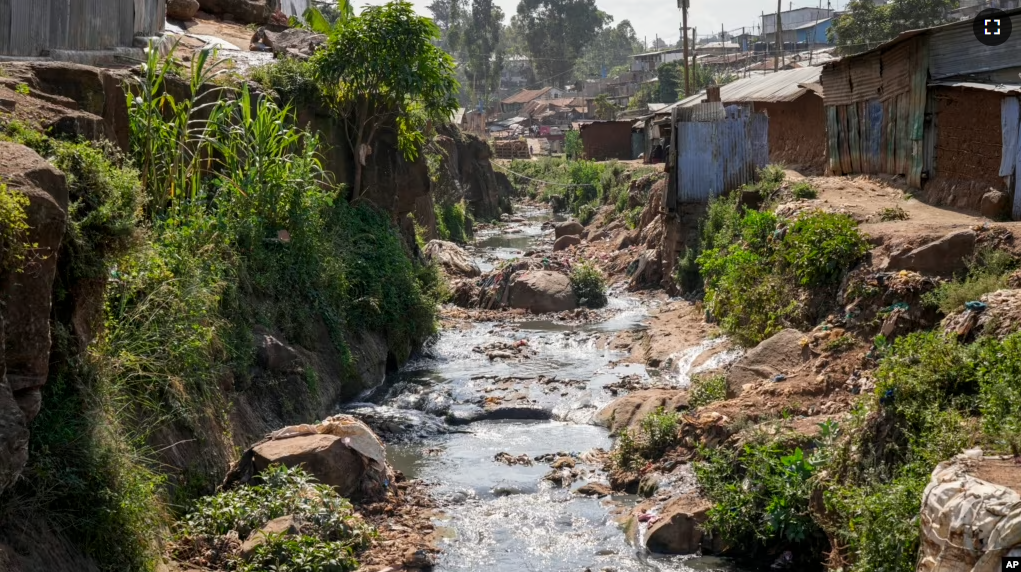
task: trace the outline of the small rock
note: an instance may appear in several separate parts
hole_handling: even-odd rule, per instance
[[[612,495],[612,490],[608,485],[592,482],[584,485],[575,490],[575,493],[585,496],[590,496],[603,497]]]
[[[639,495],[646,498],[650,498],[656,494],[661,484],[661,479],[659,475],[651,473],[644,476],[639,483]]]
[[[565,250],[572,246],[581,244],[582,240],[576,236],[566,235],[568,236],[563,236],[556,240],[553,247],[553,251],[557,252]]]
[[[166,13],[166,17],[173,20],[186,21],[193,19],[200,8],[199,0],[167,0]]]
[[[555,238],[559,239],[564,236],[580,236],[584,229],[580,222],[576,221],[567,221],[556,226],[554,230],[555,232]]]
[[[272,520],[267,523],[261,528],[251,533],[248,538],[241,546],[240,553],[243,559],[247,561],[251,559],[258,547],[265,543],[270,535],[279,535],[290,536],[298,534],[300,527],[294,515],[287,515]]]
[[[1009,213],[1010,207],[1010,196],[1000,191],[992,190],[983,195],[981,202],[980,211],[983,216],[995,220],[999,220],[1004,218]]]
[[[574,459],[570,457],[561,457],[554,461],[551,465],[552,468],[556,470],[568,468],[574,468],[576,464]]]

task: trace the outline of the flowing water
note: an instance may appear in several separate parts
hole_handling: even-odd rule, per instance
[[[373,420],[369,424],[390,426],[388,452],[393,466],[411,478],[419,478],[435,485],[433,489],[446,515],[438,524],[444,533],[437,570],[449,572],[555,572],[733,570],[730,565],[717,559],[655,556],[628,542],[618,520],[636,503],[635,497],[588,498],[572,493],[585,479],[563,489],[541,478],[550,470],[548,463],[508,466],[493,460],[496,453],[535,456],[561,452],[577,455],[597,448],[610,449],[613,443],[606,430],[589,424],[592,415],[612,397],[603,387],[627,374],[649,379],[643,366],[612,364],[623,356],[603,348],[602,341],[615,332],[639,329],[650,308],[623,295],[611,296],[612,319],[594,325],[568,326],[551,322],[483,323],[466,330],[445,330],[424,356],[408,365],[385,386],[348,409]],[[482,237],[474,251],[485,269],[496,260],[514,258],[541,239],[541,213],[532,213],[528,222],[517,226],[521,232]],[[472,349],[494,342],[514,343],[524,339],[535,355],[515,362],[493,361]],[[481,415],[480,401],[497,394],[532,402],[529,407],[507,406],[494,415]],[[561,383],[550,385],[535,382],[538,376],[556,376]],[[682,378],[686,354],[678,360]],[[604,474],[590,477],[605,482]]]

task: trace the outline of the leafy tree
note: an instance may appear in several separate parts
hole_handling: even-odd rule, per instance
[[[590,44],[584,48],[582,55],[577,64],[576,75],[582,78],[602,77],[604,71],[612,78],[611,70],[622,66],[629,70],[630,56],[641,51],[641,45],[631,24],[627,19],[614,26],[607,25],[600,30]]]
[[[433,0],[433,2],[426,7],[433,15],[433,20],[440,31],[440,40],[438,43],[442,48],[447,49],[447,41],[448,33],[453,23],[452,18],[452,6],[459,0]]]
[[[660,102],[659,97],[659,86],[658,82],[652,82],[643,84],[629,102],[628,107],[629,110],[635,110],[642,109],[650,103]]]
[[[498,91],[503,62],[503,55],[500,51],[500,40],[504,15],[501,9],[491,0],[470,0],[470,7],[464,5],[465,0],[450,0],[450,26],[447,37],[449,49],[455,53],[464,66],[464,73],[469,97],[473,103],[481,99],[488,103],[489,94]]]
[[[895,37],[903,31],[938,25],[947,22],[947,13],[958,5],[957,0],[893,0],[888,4],[879,7],[871,0],[851,0],[846,9],[846,13],[837,19],[827,33],[829,41],[837,44],[841,54],[852,54],[867,50]]]
[[[345,23],[354,16],[353,8],[349,0],[337,0],[335,4],[324,2],[315,2],[306,9],[300,20],[292,16],[288,22],[291,27],[302,28],[321,34],[330,34],[336,27]]]
[[[609,20],[608,16],[597,8],[594,0],[520,0],[514,24],[521,29],[536,72],[542,82],[563,85],[571,79],[570,74],[583,49],[597,34]]]
[[[362,193],[362,174],[366,159],[381,129],[390,124],[396,125],[399,147],[407,159],[416,158],[419,146],[425,142],[424,130],[428,121],[446,122],[457,107],[456,95],[459,87],[454,75],[454,63],[451,56],[431,43],[438,37],[439,29],[430,19],[416,15],[410,1],[393,1],[383,6],[366,7],[360,16],[351,19],[331,33],[327,46],[316,53],[311,62],[316,80],[338,108],[339,114],[348,124],[348,133],[356,154],[354,189],[355,197]]]
[[[504,26],[501,34],[499,51],[508,56],[526,56],[528,52],[527,44],[517,18],[513,17],[509,25]]]
[[[683,89],[683,79],[684,67],[678,62],[669,62],[660,66],[657,71],[658,77],[658,103],[673,103],[678,101],[678,97]]]
[[[657,37],[652,44],[651,47],[652,50],[664,50],[669,47],[665,40],[661,38]]]
[[[617,106],[611,101],[609,99],[608,95],[604,93],[595,98],[595,113],[598,119],[605,120],[615,120],[617,112]]]

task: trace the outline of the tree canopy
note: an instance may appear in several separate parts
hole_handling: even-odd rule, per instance
[[[469,98],[474,103],[481,99],[488,102],[489,95],[498,90],[504,54],[500,51],[504,16],[503,11],[490,0],[448,0],[450,8],[447,42],[448,48],[464,66],[463,73]]]
[[[406,157],[413,158],[424,139],[425,121],[447,122],[458,105],[456,97],[459,87],[454,75],[453,57],[432,43],[439,37],[439,30],[432,20],[417,15],[409,1],[395,1],[382,6],[366,7],[361,14],[336,27],[329,37],[327,46],[316,53],[310,62],[317,82],[343,111],[339,114],[351,123],[352,143],[358,157],[355,170],[355,193],[361,193],[361,169],[380,127],[392,121],[398,128],[398,145]]]
[[[525,40],[529,56],[540,82],[557,85],[569,83],[576,63],[584,48],[610,20],[609,16],[602,12],[596,7],[595,0],[521,0],[513,24],[519,27]]]
[[[583,78],[595,78],[602,77],[604,73],[610,76],[610,71],[617,67],[629,64],[631,55],[639,52],[642,47],[629,20],[623,20],[615,26],[608,25],[612,18],[607,16],[608,23],[598,32],[590,43],[583,49],[582,54],[577,63],[576,77]]]
[[[828,39],[836,44],[842,54],[850,54],[865,51],[895,37],[903,31],[930,27],[947,22],[947,13],[958,4],[957,0],[892,0],[886,5],[878,6],[871,0],[851,0],[847,6],[845,14],[837,18],[828,32]]]

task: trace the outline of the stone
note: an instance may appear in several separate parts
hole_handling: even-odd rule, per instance
[[[613,243],[613,249],[617,251],[624,250],[638,243],[637,242],[638,235],[637,231],[633,231],[621,233]]]
[[[565,235],[556,240],[553,247],[553,251],[556,252],[566,250],[570,247],[581,244],[582,239],[577,236],[569,235]]]
[[[670,501],[663,509],[658,519],[646,531],[646,547],[652,552],[660,554],[683,555],[696,553],[704,546],[704,535],[700,527],[707,519],[707,512],[712,505],[709,501],[693,495],[686,495]]]
[[[166,17],[169,19],[184,21],[192,20],[200,8],[199,0],[167,0],[166,11]]]
[[[285,344],[268,332],[260,328],[255,334],[256,338],[256,355],[258,364],[268,372],[276,374],[286,373],[294,370],[300,363],[300,357],[296,350]]]
[[[616,399],[597,412],[593,419],[594,424],[607,428],[614,434],[619,434],[621,430],[634,426],[644,417],[662,407],[666,411],[680,411],[688,408],[688,394],[684,390],[650,389],[638,391]]]
[[[575,490],[575,493],[585,496],[603,497],[612,495],[612,490],[607,484],[591,482],[584,485]]]
[[[564,236],[580,236],[584,229],[583,225],[580,222],[572,220],[558,224],[555,228],[555,238],[559,239]]]
[[[471,256],[461,247],[451,242],[436,240],[428,242],[423,252],[427,260],[437,263],[450,276],[469,278],[481,276],[481,271]]]
[[[740,396],[745,385],[762,381],[774,379],[777,375],[787,376],[810,358],[810,349],[802,343],[806,335],[795,329],[786,329],[763,341],[735,363],[727,376],[728,385],[727,394],[728,399]]]
[[[28,448],[29,432],[24,415],[13,395],[10,387],[6,380],[3,345],[3,337],[4,325],[3,316],[0,314],[0,493],[15,482],[20,475],[28,459]]]
[[[891,256],[886,268],[887,271],[911,270],[921,274],[936,275],[948,275],[966,268],[968,261],[975,251],[977,236],[974,230],[964,230],[951,233],[937,240],[907,252],[896,253]]]
[[[292,536],[300,534],[300,524],[294,515],[286,515],[269,521],[261,528],[250,533],[249,536],[242,545],[240,549],[240,555],[246,561],[250,560],[259,546],[263,545],[271,536]]]
[[[326,44],[327,36],[306,30],[272,25],[260,28],[253,36],[251,43],[251,51],[270,51],[276,55],[285,55],[303,59],[310,58],[318,49]]]
[[[558,470],[568,468],[568,469],[575,468],[576,464],[575,460],[571,457],[567,456],[557,458],[551,465],[550,464],[551,468]]]
[[[301,466],[321,482],[334,487],[341,496],[350,497],[358,492],[360,483],[365,471],[365,464],[360,455],[352,449],[339,437],[327,434],[313,434],[266,441],[253,447],[253,467],[256,472],[261,472],[274,463],[290,467]]]
[[[639,484],[638,494],[643,497],[650,498],[655,495],[659,489],[661,484],[661,477],[653,472],[642,477]]]
[[[248,24],[269,24],[273,14],[280,8],[280,0],[199,0],[200,8],[208,13],[221,15],[225,20],[229,16],[231,20]]]
[[[510,279],[508,304],[511,308],[528,310],[534,313],[555,313],[577,309],[577,302],[569,278],[564,274],[552,271],[526,271],[515,273]]]
[[[983,216],[995,220],[1001,220],[1007,218],[1010,213],[1011,207],[1011,199],[1009,194],[1000,191],[992,190],[983,195],[981,200],[980,211]]]
[[[25,195],[30,200],[26,210],[28,227],[26,242],[37,244],[33,256],[36,262],[21,272],[0,271],[0,296],[4,301],[6,382],[28,423],[37,415],[41,404],[41,389],[47,381],[50,357],[50,315],[53,284],[57,268],[57,256],[66,226],[68,199],[68,191],[65,176],[32,150],[17,144],[0,142],[0,178],[9,188]]]

